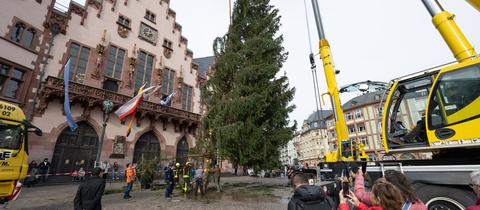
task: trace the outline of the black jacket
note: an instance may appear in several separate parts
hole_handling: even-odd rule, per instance
[[[48,170],[50,166],[50,162],[46,162],[42,161],[39,165],[38,163],[38,168],[42,170]]]
[[[173,171],[170,167],[166,167],[165,170],[165,179],[166,183],[169,183],[174,181],[174,177],[172,176],[174,176]]]
[[[310,185],[302,185],[296,189],[293,196],[288,204],[288,210],[307,209],[329,210],[333,209],[332,201],[331,200],[320,186]]]
[[[101,210],[102,208],[101,203],[101,199],[104,192],[105,186],[105,180],[98,176],[96,177],[92,177],[85,182],[80,185],[77,191],[74,201],[74,210]]]

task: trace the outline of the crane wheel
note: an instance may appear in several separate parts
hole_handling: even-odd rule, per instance
[[[475,196],[472,192],[454,187],[434,186],[435,185],[421,184],[418,183],[414,185],[417,197],[422,200],[429,210],[462,210],[471,205],[475,205]]]

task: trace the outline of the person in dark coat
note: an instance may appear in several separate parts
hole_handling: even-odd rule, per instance
[[[165,167],[165,182],[167,186],[165,194],[165,198],[169,199],[172,198],[173,191],[174,185],[174,177],[173,168],[172,170],[173,164],[171,163],[170,162],[169,166]]]
[[[306,175],[302,173],[297,173],[292,175],[291,180],[293,189],[294,187],[294,194],[288,204],[288,210],[297,210],[301,209],[306,210],[314,210],[312,209],[321,210],[331,210],[336,209],[331,198],[328,197],[323,189],[319,186],[309,185]]]
[[[74,201],[74,210],[102,210],[101,200],[104,192],[105,186],[105,179],[102,179],[101,176],[102,169],[98,167],[92,170],[92,176],[86,181],[80,185],[77,191]]]
[[[38,163],[38,168],[39,168],[43,183],[44,182],[46,182],[48,178],[48,174],[50,167],[50,161],[49,163],[48,158],[45,158],[44,161],[39,164]]]

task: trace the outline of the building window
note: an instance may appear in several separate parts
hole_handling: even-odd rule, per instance
[[[363,117],[363,114],[361,110],[357,110],[356,112],[355,110],[355,118],[358,119]]]
[[[349,124],[348,129],[349,134],[355,133],[356,131],[355,126],[354,125],[350,125]]]
[[[18,94],[21,90],[22,85],[24,81],[24,79],[25,71],[17,67],[0,62],[0,95],[6,97],[16,99],[18,96]]]
[[[169,49],[173,49],[173,45],[172,41],[170,41],[166,39],[164,39],[163,43],[163,47],[165,47]]]
[[[90,49],[88,48],[75,43],[71,43],[70,45],[70,49],[69,54],[71,61],[71,66],[69,78],[72,81],[80,83],[83,83],[85,78],[85,73],[87,66],[89,55]]]
[[[26,48],[33,48],[32,43],[33,43],[33,39],[35,35],[35,30],[31,28],[29,28],[27,29],[26,25],[24,23],[18,22],[20,23],[16,23],[12,32],[11,31],[11,35],[10,39],[15,42],[19,43],[21,45]]]
[[[168,95],[172,93],[173,92],[175,75],[175,71],[172,70],[168,68],[165,68],[164,71],[162,86],[162,91],[163,95]]]
[[[335,131],[331,131],[330,134],[331,138],[335,138],[336,134]]]
[[[122,15],[119,15],[117,22],[117,24],[121,25],[129,29],[130,29],[130,21],[131,23],[130,19]]]
[[[119,80],[121,80],[121,76],[124,60],[125,54],[125,50],[122,49],[114,46],[110,46],[109,48],[107,62],[105,73],[105,76]]]
[[[135,73],[136,74],[135,79],[135,89],[138,90],[145,83],[145,87],[149,87],[151,82],[153,65],[154,56],[145,52],[141,51],[139,52]]]
[[[369,148],[369,143],[366,136],[362,136],[361,138],[360,136],[360,143],[364,144],[365,146],[365,148]]]
[[[364,132],[365,130],[365,124],[364,123],[361,123],[357,124],[358,133],[359,132]]]
[[[353,120],[353,114],[350,112],[349,112],[345,114],[345,117],[347,121],[352,120]]]
[[[118,90],[118,84],[116,80],[108,79],[106,79],[103,83],[103,89],[106,90],[114,92],[117,92]]]
[[[193,88],[190,86],[183,84],[182,91],[182,109],[187,111],[191,111],[192,109],[192,94]]]
[[[376,108],[376,112],[377,118],[381,118],[383,112],[383,108],[384,107],[380,106]]]
[[[157,22],[155,21],[156,15],[150,11],[148,10],[146,10],[145,16],[145,20],[146,19],[152,22],[153,23]]]

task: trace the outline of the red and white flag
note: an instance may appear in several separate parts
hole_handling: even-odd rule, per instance
[[[136,110],[138,106],[143,99],[144,98],[149,96],[155,92],[159,90],[160,87],[152,86],[145,89],[141,88],[139,89],[139,93],[134,97],[116,110],[114,113],[119,117],[119,120],[123,120],[126,117],[134,113],[135,113]]]

